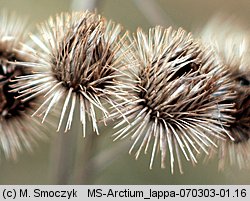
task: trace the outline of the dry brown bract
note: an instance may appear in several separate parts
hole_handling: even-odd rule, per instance
[[[211,52],[207,49],[200,45],[198,41],[194,40],[191,34],[180,28],[176,31],[171,28],[166,29],[158,27],[149,30],[148,36],[139,29],[133,39],[134,47],[130,52],[130,56],[127,57],[127,64],[134,60],[134,67],[130,69],[134,80],[131,79],[131,83],[136,82],[131,90],[128,90],[128,98],[132,101],[124,103],[121,110],[125,115],[130,123],[128,126],[123,118],[115,127],[123,126],[114,135],[116,140],[130,135],[134,142],[129,152],[131,153],[137,145],[136,159],[144,148],[145,153],[152,147],[152,152],[150,168],[152,168],[154,158],[158,147],[161,152],[161,165],[165,168],[165,162],[168,152],[170,156],[171,173],[174,169],[174,162],[177,157],[180,172],[182,172],[181,157],[181,152],[188,161],[197,162],[195,153],[200,153],[200,149],[208,153],[209,146],[216,146],[213,140],[214,138],[225,139],[226,135],[223,134],[228,122],[232,122],[233,118],[226,113],[232,112],[233,103],[220,103],[220,102],[234,97],[231,92],[232,84],[228,83],[229,79],[222,66],[216,63]],[[119,112],[117,116],[119,120]]]

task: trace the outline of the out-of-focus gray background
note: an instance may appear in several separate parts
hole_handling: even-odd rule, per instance
[[[98,137],[98,142],[95,146],[96,150],[97,162],[103,166],[97,173],[93,175],[88,183],[93,184],[250,184],[250,170],[242,170],[232,167],[226,167],[224,172],[218,172],[216,159],[206,164],[200,163],[194,167],[190,164],[184,162],[184,174],[182,175],[177,172],[171,176],[169,168],[164,169],[160,169],[159,161],[159,157],[156,158],[156,162],[153,170],[149,170],[149,156],[142,156],[136,161],[133,156],[129,155],[127,150],[123,151],[119,150],[119,146],[125,146],[120,142],[112,143],[111,132],[111,128],[103,128],[102,135]],[[98,12],[106,17],[122,24],[125,29],[134,32],[138,27],[142,27],[146,32],[149,27],[159,24],[166,26],[180,26],[190,31],[200,27],[214,14],[221,11],[234,15],[249,24],[250,14],[250,1],[246,0],[212,0],[208,1],[192,0],[153,0],[149,6],[146,0],[99,0],[98,4]],[[54,179],[60,168],[55,165],[55,147],[61,142],[59,133],[51,131],[52,138],[47,142],[41,142],[34,150],[33,154],[23,152],[20,156],[17,162],[8,161],[1,157],[0,166],[0,184],[52,184],[56,183]],[[20,15],[28,16],[31,27],[38,23],[59,12],[70,11],[72,4],[72,0],[0,0],[0,7],[15,11]],[[69,141],[73,139],[76,141],[72,148],[78,147],[74,156],[64,163],[66,167],[72,158],[76,164],[64,174],[69,175],[69,183],[81,183],[77,175],[81,173],[81,169],[87,164],[82,161],[81,147],[87,146],[85,141],[81,136],[81,129],[80,125],[76,123],[72,132],[63,135]],[[112,151],[112,161],[108,156],[105,150],[116,146]],[[71,147],[62,145],[61,149],[71,150]],[[103,156],[99,154],[104,152]],[[85,4],[85,0],[81,1]]]

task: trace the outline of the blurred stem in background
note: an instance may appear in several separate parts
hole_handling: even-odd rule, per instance
[[[155,0],[133,0],[134,2],[134,3],[140,11],[145,17],[152,26],[160,25],[165,26],[174,26],[175,23],[157,3]]]
[[[84,138],[83,148],[82,148],[79,161],[81,162],[80,168],[80,172],[78,174],[76,171],[76,177],[75,179],[77,183],[82,184],[91,184],[92,182],[93,175],[94,175],[97,168],[94,163],[90,162],[93,157],[94,157],[96,149],[97,149],[99,138],[102,136],[97,136],[96,133],[92,132],[85,140]]]
[[[80,150],[79,156],[76,160],[75,169],[76,175],[75,173],[75,178],[76,184],[93,184],[93,178],[95,178],[110,165],[123,154],[127,151],[131,141],[130,140],[119,142],[109,142],[111,141],[106,139],[111,138],[110,134],[109,136],[110,127],[102,127],[100,130],[102,134],[98,137],[95,133],[91,133],[91,136],[87,136],[85,140],[84,139],[84,144]],[[108,144],[107,148],[102,149],[97,152],[96,151],[101,148],[101,144],[107,145]],[[112,147],[108,145],[111,143]]]
[[[55,138],[52,146],[51,155],[51,159],[50,163],[51,167],[50,170],[51,174],[50,178],[52,178],[52,183],[60,185],[61,184],[69,184],[70,180],[72,179],[75,161],[76,151],[77,148],[76,143],[78,137],[77,133],[74,128],[66,133],[62,132],[64,131],[60,131],[59,135]]]
[[[99,0],[72,0],[71,9],[73,11],[78,11],[85,10],[94,11],[94,10],[99,8],[101,3],[101,1]]]

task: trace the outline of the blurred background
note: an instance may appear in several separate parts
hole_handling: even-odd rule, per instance
[[[159,154],[155,161],[153,170],[149,170],[149,156],[141,155],[138,160],[134,160],[134,156],[128,154],[129,142],[112,142],[111,132],[112,126],[101,128],[101,135],[96,137],[89,135],[84,139],[82,138],[81,127],[77,119],[75,119],[72,130],[68,133],[58,133],[51,131],[52,136],[49,141],[39,143],[32,153],[23,152],[19,157],[17,161],[8,161],[3,157],[1,157],[0,164],[0,184],[61,184],[65,183],[72,184],[184,184],[250,184],[249,170],[240,170],[236,167],[226,167],[223,172],[218,172],[218,162],[216,158],[208,163],[200,163],[194,167],[183,160],[183,164],[184,174],[180,174],[177,168],[172,176],[169,168],[161,169],[159,162],[160,161]],[[133,33],[139,26],[147,32],[148,28],[157,25],[182,27],[189,31],[193,31],[202,27],[204,23],[215,14],[222,11],[235,16],[244,21],[249,25],[250,13],[250,0],[212,0],[208,1],[192,0],[90,0],[0,0],[0,7],[13,11],[22,16],[28,16],[31,29],[35,27],[35,24],[43,21],[59,12],[75,10],[84,10],[88,8],[92,10],[97,7],[97,11],[109,19],[122,24],[124,28]],[[92,133],[90,127],[88,132]]]

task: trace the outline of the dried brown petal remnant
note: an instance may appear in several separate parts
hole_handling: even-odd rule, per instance
[[[174,30],[171,28],[165,29],[161,27],[156,27],[149,30],[148,36],[139,29],[132,40],[134,44],[127,61],[129,63],[134,60],[134,66],[131,70],[131,83],[135,83],[131,90],[127,90],[130,101],[123,104],[121,110],[125,115],[130,123],[128,126],[123,118],[115,127],[120,129],[114,135],[117,139],[129,136],[134,140],[130,153],[137,145],[136,159],[143,149],[146,154],[152,145],[152,152],[150,166],[152,168],[154,158],[158,148],[161,153],[161,165],[165,168],[167,155],[170,154],[170,163],[172,174],[174,170],[174,162],[177,157],[180,172],[182,172],[181,157],[182,153],[188,161],[197,162],[195,155],[202,150],[208,154],[209,146],[216,146],[212,139],[216,138],[223,139],[227,136],[223,134],[228,122],[232,122],[233,118],[226,113],[232,110],[233,104],[223,103],[220,104],[221,101],[234,97],[231,91],[231,85],[228,81],[228,78],[222,66],[217,64],[210,50],[205,48],[188,33],[182,29]],[[118,112],[117,116],[119,120]]]
[[[250,163],[250,140],[249,142],[250,134],[250,61],[249,57],[250,51],[250,47],[249,30],[241,22],[234,18],[220,15],[211,19],[204,29],[201,34],[204,43],[209,44],[215,51],[218,61],[225,65],[230,74],[230,81],[233,85],[233,89],[236,94],[236,98],[226,101],[229,103],[235,103],[235,112],[227,113],[236,119],[228,126],[227,130],[233,138],[233,140],[228,138],[224,141],[218,142],[219,154],[219,169],[223,169],[225,165],[229,162],[229,164],[237,164],[240,168],[249,167]],[[210,158],[218,151],[215,150],[211,150]]]
[[[34,106],[34,99],[23,103],[23,102],[14,98],[19,94],[16,92],[11,92],[11,84],[13,84],[10,80],[17,76],[25,75],[30,73],[30,69],[27,67],[23,67],[14,63],[15,62],[26,61],[30,59],[28,55],[20,46],[19,41],[22,43],[25,25],[23,19],[17,18],[14,14],[10,14],[5,11],[1,11],[0,18],[0,148],[7,157],[16,158],[17,152],[22,150],[24,145],[25,149],[31,150],[36,138],[40,138],[43,136],[38,131],[37,123],[35,119],[31,119],[29,115]]]
[[[55,17],[40,25],[38,35],[33,35],[32,38],[37,45],[38,52],[36,53],[38,62],[32,64],[28,63],[26,64],[36,67],[38,73],[18,78],[19,84],[24,81],[29,83],[20,84],[16,89],[26,96],[25,100],[43,93],[45,93],[43,102],[36,112],[44,115],[43,119],[45,119],[50,111],[55,107],[58,102],[63,101],[59,118],[58,131],[60,128],[64,119],[68,116],[65,131],[70,129],[77,100],[80,104],[80,117],[83,127],[83,134],[85,137],[86,117],[92,120],[93,129],[98,133],[96,110],[101,110],[104,120],[109,114],[104,105],[107,101],[115,107],[115,101],[111,97],[118,97],[113,92],[112,87],[116,86],[116,79],[121,75],[119,72],[123,66],[120,63],[120,57],[122,56],[119,52],[122,41],[119,37],[121,27],[111,22],[107,22],[104,18],[97,14],[86,11],[87,12],[63,13]],[[35,84],[37,86],[29,90],[25,90]]]

